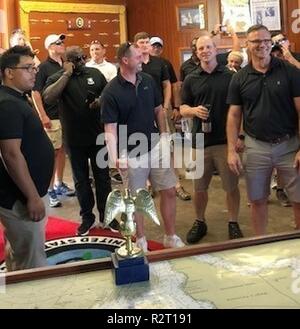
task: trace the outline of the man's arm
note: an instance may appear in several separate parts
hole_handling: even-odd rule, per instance
[[[163,108],[168,109],[171,103],[172,92],[170,80],[165,80],[162,82],[163,92],[164,99],[163,104]]]
[[[229,109],[227,120],[227,132],[228,154],[228,164],[230,168],[235,174],[240,175],[242,168],[242,164],[239,156],[236,150],[236,147],[240,130],[241,123],[242,117],[242,113],[241,106],[237,105],[231,105]]]
[[[33,90],[32,93],[32,97],[34,105],[39,115],[41,121],[44,127],[45,128],[50,129],[51,127],[51,121],[48,116],[44,108],[43,104],[42,97],[39,91],[35,90]]]
[[[118,169],[118,161],[117,142],[117,123],[110,123],[104,125],[105,137],[105,139],[109,155],[111,162],[112,160],[113,165],[117,167]]]
[[[298,133],[300,138],[300,97],[296,97],[294,99],[294,103],[297,111],[298,113],[299,131]],[[300,148],[296,155],[294,163],[294,167],[298,169],[298,174],[300,174]]]
[[[0,145],[1,155],[9,175],[20,190],[25,196],[27,200],[27,208],[29,213],[29,217],[34,221],[38,221],[42,220],[45,216],[45,208],[44,204],[39,195],[28,169],[27,163],[21,151],[21,139],[10,139],[6,140],[0,140]]]
[[[166,133],[167,132],[165,118],[162,106],[160,105],[154,109],[155,113],[155,120],[159,130],[160,134]]]
[[[50,104],[54,102],[59,98],[60,98],[61,94],[68,83],[71,76],[73,72],[73,66],[75,65],[70,62],[65,62],[64,65],[64,69],[65,71],[59,79],[55,82],[49,85],[48,86],[48,82],[42,94],[43,99],[45,103]]]
[[[286,60],[291,64],[295,66],[299,69],[300,69],[300,63],[292,54],[288,48],[283,45],[281,47],[284,58]]]

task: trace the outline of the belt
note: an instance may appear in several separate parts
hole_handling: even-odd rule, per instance
[[[267,143],[274,144],[279,144],[283,142],[287,141],[294,137],[295,135],[286,134],[286,135],[279,137],[271,139],[257,139]]]

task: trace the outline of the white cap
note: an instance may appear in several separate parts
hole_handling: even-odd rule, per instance
[[[60,40],[63,40],[67,37],[63,34],[58,35],[56,34],[53,34],[49,35],[45,38],[44,45],[47,50],[48,50],[49,46],[54,43]]]
[[[153,44],[158,43],[162,46],[163,46],[163,40],[159,37],[152,37],[150,40],[150,44],[153,45]]]

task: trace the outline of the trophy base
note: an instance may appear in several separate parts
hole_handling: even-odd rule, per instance
[[[133,258],[124,258],[120,257],[117,253],[112,253],[111,256],[114,268],[115,281],[116,285],[120,285],[132,283],[136,282],[149,281],[149,265],[146,257],[142,256]]]

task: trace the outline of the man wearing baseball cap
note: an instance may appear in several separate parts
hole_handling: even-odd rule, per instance
[[[58,195],[75,196],[75,191],[69,188],[63,181],[63,174],[65,163],[65,151],[62,142],[62,131],[61,124],[59,119],[58,102],[49,105],[43,104],[41,94],[48,78],[55,73],[62,69],[63,63],[62,57],[65,52],[65,47],[64,42],[65,38],[65,34],[50,34],[45,38],[44,45],[48,52],[48,58],[40,64],[39,71],[36,76],[36,81],[33,89],[32,94],[36,107],[45,130],[53,144],[55,151],[55,173],[54,173],[48,190],[49,202],[49,207],[58,207],[62,205],[57,196]]]

